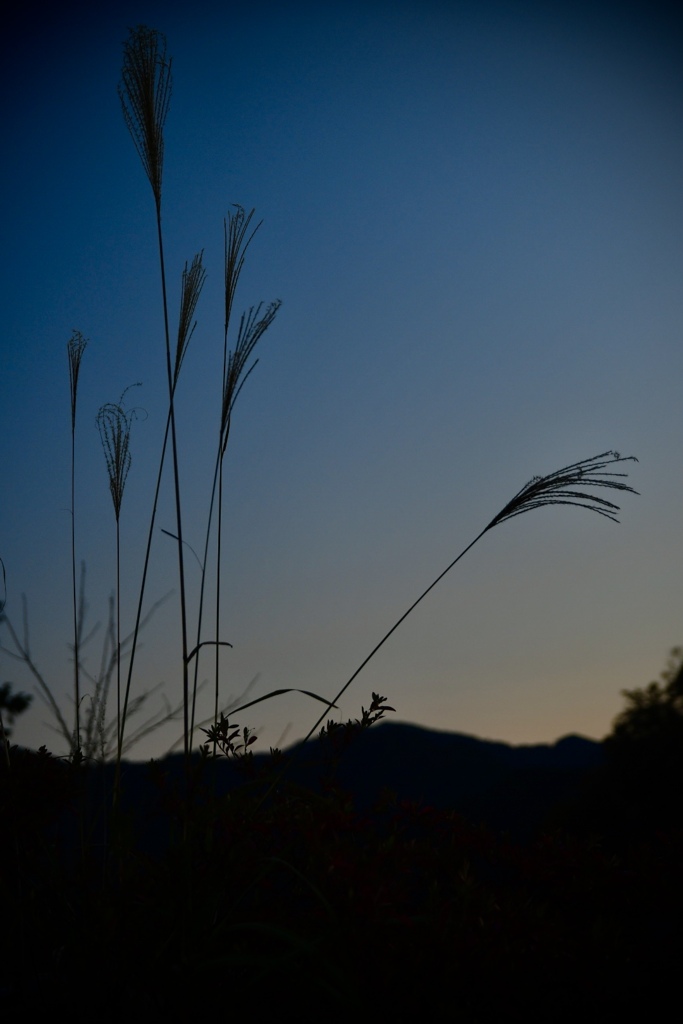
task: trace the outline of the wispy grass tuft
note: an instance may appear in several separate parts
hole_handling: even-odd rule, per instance
[[[261,225],[262,221],[257,224],[247,238],[247,233],[255,211],[253,208],[246,216],[244,209],[238,204],[234,204],[233,210],[224,220],[224,251],[225,316],[224,325],[226,338],[228,333],[236,290],[240,275],[242,270],[247,249]]]
[[[203,251],[195,255],[190,267],[186,264],[182,275],[181,300],[173,379],[173,387],[177,387],[181,366],[196,325],[193,319],[198,301],[206,279],[206,272],[203,266]]]
[[[135,29],[129,30],[129,38],[124,44],[124,62],[119,92],[124,118],[151,185],[157,206],[161,206],[161,198],[164,146],[163,129],[169,108],[172,89],[171,58],[166,58],[166,36],[141,24]]]
[[[70,378],[71,409],[72,431],[74,431],[76,422],[77,392],[81,360],[88,343],[88,339],[83,336],[80,331],[74,330],[71,338],[67,344],[67,350]]]
[[[245,372],[245,368],[257,343],[272,323],[281,305],[281,300],[275,300],[267,305],[265,312],[261,315],[262,303],[242,315],[235,349],[229,354],[224,381],[221,424],[223,454],[227,445],[230,426],[230,419],[238,396],[246,380],[255,367],[257,361]]]
[[[600,487],[637,494],[634,488],[616,479],[626,477],[627,473],[606,471],[606,467],[628,461],[639,461],[633,456],[622,458],[618,452],[608,451],[597,456],[577,462],[546,476],[535,476],[526,484],[488,525],[487,530],[513,517],[536,508],[552,505],[570,505],[596,512],[616,522],[619,506],[599,496],[584,493],[574,488],[581,487]]]
[[[122,404],[127,388],[117,403],[107,403],[100,408],[96,420],[105,457],[111,495],[117,524],[119,520],[125,486],[132,459],[130,451],[130,434],[132,421],[135,415],[135,410],[126,412]]]

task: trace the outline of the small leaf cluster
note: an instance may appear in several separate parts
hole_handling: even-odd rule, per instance
[[[219,718],[215,724],[206,729],[201,730],[207,735],[207,741],[200,749],[202,756],[208,757],[213,747],[214,757],[232,757],[238,759],[251,758],[252,752],[248,749],[256,740],[256,736],[253,730],[246,726],[241,730],[236,723],[231,725],[228,716],[221,712]]]
[[[372,691],[372,699],[368,709],[361,707],[361,717],[342,723],[330,719],[320,732],[320,739],[329,745],[332,755],[337,757],[343,753],[360,733],[382,719],[386,711],[396,711],[386,703],[387,698]]]

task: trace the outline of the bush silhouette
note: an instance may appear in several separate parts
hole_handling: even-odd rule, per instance
[[[618,781],[623,809],[633,827],[639,826],[660,828],[683,825],[683,811],[680,800],[681,784],[683,780],[683,648],[672,648],[667,666],[661,674],[661,682],[652,682],[644,688],[622,691],[628,704],[615,720],[612,732],[605,742],[610,770]]]
[[[660,676],[661,682],[654,681],[641,688],[621,691],[627,704],[614,720],[612,732],[603,741],[606,763],[587,776],[576,801],[564,807],[555,818],[562,827],[584,835],[591,834],[621,849],[653,841],[655,837],[671,836],[683,827],[683,808],[680,797],[683,780],[683,648],[677,647],[671,650],[668,664]]]
[[[661,675],[662,683],[654,682],[643,688],[622,691],[627,701],[627,706],[615,720],[612,733],[608,740],[608,746],[617,756],[622,752],[645,754],[658,757],[676,755],[680,759],[683,749],[683,647],[676,647],[671,650],[668,665]]]

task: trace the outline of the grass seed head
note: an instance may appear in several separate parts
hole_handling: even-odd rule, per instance
[[[166,57],[166,42],[164,34],[140,24],[137,28],[129,30],[129,37],[124,44],[124,58],[121,80],[118,89],[125,121],[150,182],[158,209],[160,209],[164,147],[163,130],[170,103],[172,87],[171,68],[172,60]]]
[[[267,305],[265,312],[261,315],[263,303],[251,308],[247,313],[242,314],[236,347],[229,354],[224,384],[221,425],[222,435],[224,437],[223,450],[227,441],[230,419],[238,395],[247,378],[257,363],[255,361],[245,374],[245,367],[257,343],[273,321],[281,305],[281,300],[275,300]]]
[[[89,339],[84,338],[80,331],[74,329],[71,338],[67,344],[67,350],[69,366],[72,422],[72,429],[75,429],[76,413],[77,391],[81,359]]]
[[[123,393],[118,403],[107,403],[101,407],[97,415],[96,421],[100,436],[105,457],[116,520],[118,524],[125,485],[131,463],[130,444],[130,433],[132,421],[135,417],[135,409],[127,412],[123,409],[123,400],[128,387]]]
[[[620,510],[619,506],[602,497],[575,489],[587,487],[593,488],[600,487],[638,494],[636,490],[619,479],[626,477],[627,473],[608,471],[606,467],[628,461],[639,461],[634,457],[623,457],[617,452],[609,451],[593,457],[577,462],[545,476],[535,476],[526,484],[486,527],[488,529],[532,509],[548,505],[564,504],[589,509],[618,523],[617,514]]]
[[[224,222],[225,266],[225,329],[227,334],[237,285],[244,261],[246,251],[262,222],[258,223],[247,238],[249,226],[255,212],[254,208],[246,216],[244,209],[238,204],[234,204],[234,212],[229,212]]]
[[[195,325],[192,321],[196,308],[206,277],[206,272],[203,267],[203,251],[196,254],[189,269],[186,262],[182,277],[181,301],[174,373],[174,387],[178,381],[181,365],[191,337],[194,331]]]

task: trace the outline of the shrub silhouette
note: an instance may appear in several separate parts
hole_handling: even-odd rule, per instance
[[[612,733],[606,739],[605,746],[614,783],[618,790],[623,811],[633,830],[683,826],[683,807],[680,795],[683,784],[683,649],[676,647],[671,650],[667,666],[660,675],[661,682],[654,681],[642,688],[622,691],[628,705],[615,719]]]
[[[683,758],[683,647],[673,647],[667,665],[660,675],[662,682],[653,681],[647,687],[621,691],[627,702],[627,706],[615,719],[612,733],[608,739],[608,745],[617,757],[620,751],[647,752],[652,756],[669,756],[676,754]]]
[[[612,732],[604,739],[605,763],[587,775],[576,800],[558,810],[553,819],[560,826],[582,836],[591,835],[620,851],[653,842],[656,836],[669,838],[683,827],[683,804],[680,796],[683,785],[683,648],[676,647],[671,650],[667,666],[660,675],[661,682],[654,681],[641,688],[621,691],[628,705],[615,717]]]

